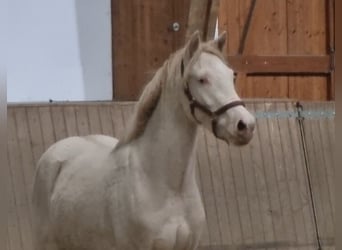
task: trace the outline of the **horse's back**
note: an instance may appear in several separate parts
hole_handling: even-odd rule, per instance
[[[39,185],[39,181],[44,181],[47,189],[46,191],[51,191],[56,181],[64,166],[69,165],[69,163],[80,157],[87,155],[94,155],[94,157],[98,157],[101,155],[107,154],[113,150],[118,141],[117,139],[112,137],[101,135],[88,135],[90,136],[78,137],[69,137],[61,140],[50,146],[43,154],[39,160],[37,165],[35,181],[35,186]],[[34,196],[36,191],[38,191],[34,189]]]
[[[101,172],[92,170],[98,163],[100,166],[102,160],[113,150],[118,140],[112,137],[101,135],[91,135],[83,137],[70,137],[59,141],[49,147],[43,154],[38,162],[36,172],[33,193],[33,199],[34,215],[36,234],[40,239],[37,244],[43,245],[42,241],[49,241],[51,225],[49,225],[52,216],[50,207],[55,193],[61,193],[61,188],[66,191],[77,187],[77,180],[74,187],[63,187],[65,181],[71,178],[77,179],[79,175],[83,176],[89,172],[88,176],[94,176],[88,181],[99,179],[92,173]]]

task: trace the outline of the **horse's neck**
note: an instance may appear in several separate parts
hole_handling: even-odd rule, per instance
[[[184,183],[195,178],[194,169],[194,165],[191,161],[193,156],[196,137],[197,126],[187,118],[182,108],[178,97],[174,95],[173,91],[166,91],[164,90],[159,101],[158,105],[147,126],[143,135],[137,140],[135,150],[137,151],[141,165],[151,178],[149,179],[156,185],[160,185],[165,186],[176,191],[181,191],[184,187]]]

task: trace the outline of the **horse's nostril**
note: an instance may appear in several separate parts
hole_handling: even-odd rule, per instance
[[[246,129],[247,127],[247,125],[241,120],[240,119],[237,125],[237,129],[240,131],[242,131]]]

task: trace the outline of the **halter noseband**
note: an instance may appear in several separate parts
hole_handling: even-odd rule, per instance
[[[184,92],[186,96],[189,101],[190,109],[192,115],[196,121],[200,124],[202,123],[196,118],[195,111],[196,107],[197,108],[203,112],[211,118],[212,128],[213,133],[217,138],[217,118],[225,112],[230,109],[237,106],[245,106],[244,102],[240,100],[230,102],[230,103],[226,104],[214,111],[212,111],[206,106],[196,100],[191,93],[188,82],[187,81],[184,87]],[[183,77],[184,71],[184,66],[183,61],[182,59],[181,66],[181,74]]]

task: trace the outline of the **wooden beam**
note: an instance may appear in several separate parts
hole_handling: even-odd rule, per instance
[[[190,4],[188,22],[186,36],[187,41],[191,34],[197,30],[200,32],[201,36],[204,41],[214,38],[215,29],[216,25],[216,21],[218,14],[219,4],[219,0],[190,0]]]
[[[228,62],[232,69],[238,73],[257,74],[267,74],[265,73],[282,74],[300,73],[307,74],[329,74],[331,71],[331,65],[330,56],[326,55],[327,56],[246,56],[239,55],[235,56],[228,56]]]

